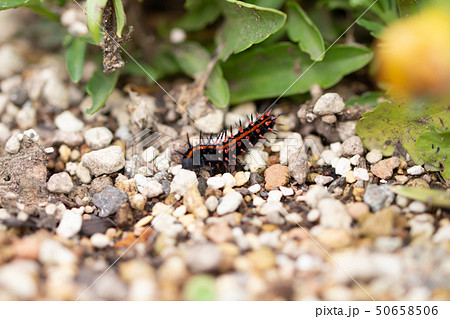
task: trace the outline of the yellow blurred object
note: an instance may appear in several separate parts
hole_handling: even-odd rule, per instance
[[[387,86],[388,92],[394,96],[413,97],[422,97],[426,96],[438,98],[450,96],[450,10],[445,6],[435,5],[425,9],[416,15],[396,21],[385,29],[376,47],[375,56],[376,77],[380,84]]]

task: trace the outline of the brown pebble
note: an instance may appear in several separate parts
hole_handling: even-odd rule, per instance
[[[203,201],[203,199],[197,187],[198,186],[193,185],[195,186],[190,187],[186,193],[184,194],[183,203],[186,207],[187,211],[194,214],[196,218],[203,219],[207,218],[209,215],[208,211]]]
[[[289,183],[289,179],[290,177],[288,167],[280,164],[276,164],[271,166],[267,169],[266,170],[264,174],[266,183],[265,186],[266,190],[272,190],[277,189],[281,186],[285,186]]]
[[[368,205],[366,203],[360,202],[353,202],[355,203],[350,203],[346,205],[346,208],[348,213],[354,220],[358,220],[361,216],[365,214],[370,213],[370,209]]]
[[[379,162],[372,166],[371,171],[374,175],[382,179],[389,179],[391,178],[393,174],[393,170],[398,167],[401,163],[400,159],[397,157],[392,157],[387,159],[379,161]]]
[[[407,186],[422,188],[430,188],[429,184],[427,182],[420,178],[415,178],[417,179],[413,179],[407,182],[406,185]]]
[[[399,210],[397,206],[391,206],[381,210],[366,218],[363,222],[361,226],[361,233],[366,236],[374,238],[374,237],[385,236],[390,236],[394,228],[394,219]]]
[[[123,191],[127,193],[129,197],[134,195],[138,194],[138,190],[136,185],[136,181],[133,179],[128,179],[124,180],[120,179],[116,179],[115,186],[118,189]]]
[[[90,190],[92,194],[99,193],[103,190],[108,186],[113,186],[113,182],[111,178],[108,176],[100,176],[96,178],[91,182]]]
[[[224,243],[233,239],[233,235],[232,234],[231,229],[226,223],[222,222],[213,225],[208,228],[206,232],[206,236],[214,242],[218,244],[223,243]]]
[[[348,246],[351,242],[352,238],[350,234],[347,230],[339,228],[327,228],[320,232],[317,239],[320,243],[328,248],[332,249],[336,249],[341,248]]]
[[[132,211],[130,206],[128,203],[124,203],[119,209],[116,214],[115,221],[119,228],[120,227],[132,226],[134,220]]]
[[[246,254],[247,258],[250,262],[252,265],[254,269],[261,271],[265,271],[274,267],[275,265],[275,256],[271,249],[267,248],[268,247],[264,247],[250,252]]]

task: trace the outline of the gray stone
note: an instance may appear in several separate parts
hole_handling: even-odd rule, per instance
[[[369,184],[366,189],[363,200],[371,207],[372,211],[377,211],[385,207],[390,205],[394,200],[395,196],[390,190],[390,185],[381,185]]]
[[[364,148],[363,144],[361,140],[358,136],[352,136],[344,141],[342,144],[342,155],[345,156],[363,155],[364,153]]]
[[[108,186],[99,193],[94,194],[92,203],[99,208],[99,217],[107,217],[117,212],[121,205],[127,202],[128,198],[126,192],[120,190],[112,186]]]
[[[293,154],[289,159],[289,163],[288,167],[289,173],[297,182],[297,183],[301,185],[305,183],[307,175],[308,175],[309,171],[309,165],[306,159],[300,154]]]
[[[188,249],[185,258],[187,265],[192,272],[196,273],[200,273],[216,271],[220,268],[222,260],[222,253],[221,249],[217,246],[213,244],[200,244],[192,246]]]
[[[314,107],[313,110],[314,113],[320,115],[325,115],[337,113],[341,112],[345,108],[345,104],[342,98],[336,93],[326,93],[319,98]]]
[[[125,160],[123,152],[121,146],[110,146],[110,147],[103,149],[86,153],[82,158],[82,164],[90,170],[93,175],[111,174],[123,168],[125,164]]]

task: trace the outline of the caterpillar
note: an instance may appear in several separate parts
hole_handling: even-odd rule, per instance
[[[257,114],[254,120],[252,114],[250,118],[247,116],[249,123],[245,129],[240,120],[239,122],[237,135],[233,135],[231,130],[224,130],[216,137],[210,136],[205,139],[200,132],[200,142],[197,146],[192,146],[189,140],[189,136],[187,136],[188,150],[183,154],[182,164],[182,168],[190,170],[198,170],[202,167],[209,166],[211,172],[219,173],[229,170],[229,166],[235,166],[238,161],[237,156],[245,154],[249,148],[255,145],[259,139],[265,139],[264,134],[271,132],[278,133],[273,128],[279,115],[276,116],[271,114],[273,106],[260,115]]]

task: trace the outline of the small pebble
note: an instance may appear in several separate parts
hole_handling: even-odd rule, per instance
[[[251,186],[248,189],[250,193],[256,193],[260,191],[261,190],[261,186],[259,184],[255,184]]]
[[[208,186],[214,189],[219,189],[225,186],[225,180],[221,177],[223,176],[216,176],[208,178],[207,183]]]
[[[218,205],[218,199],[214,196],[210,196],[206,199],[205,203],[205,207],[206,206],[209,212],[214,212],[216,209]]]
[[[419,165],[417,165],[412,167],[408,169],[407,168],[407,173],[411,175],[421,175],[425,173],[425,169],[421,166]]]
[[[309,173],[309,165],[306,159],[300,154],[294,154],[289,158],[289,162],[288,169],[289,173],[296,181],[300,186],[306,182],[306,178]],[[276,187],[287,185],[285,184],[281,184]]]
[[[222,176],[222,178],[224,181],[225,182],[224,187],[227,188],[227,187],[232,188],[237,185],[236,181],[235,177],[234,177],[229,173],[224,173]]]
[[[363,155],[364,153],[364,148],[363,144],[361,140],[358,136],[353,136],[346,140],[342,143],[342,155],[345,156]]]
[[[334,180],[334,178],[330,176],[317,175],[314,180],[314,182],[318,185],[326,185],[330,183]]]
[[[283,196],[290,196],[294,195],[294,190],[292,188],[288,188],[286,187],[280,186],[280,190]]]
[[[360,155],[355,155],[350,158],[351,165],[356,166],[359,164],[359,161],[361,157]]]
[[[69,238],[75,235],[81,230],[82,222],[82,216],[80,213],[72,211],[73,210],[66,210],[63,214],[60,222],[56,230],[56,233],[60,236],[65,238]]]
[[[112,243],[108,237],[104,234],[100,233],[94,233],[90,238],[90,240],[92,244],[95,248],[102,249],[103,249],[111,245],[112,245]]]
[[[345,108],[345,104],[342,98],[336,93],[327,93],[323,95],[317,100],[317,101],[313,109],[313,113],[320,115],[325,115],[337,113],[341,112]]]
[[[94,194],[92,200],[93,204],[99,208],[99,217],[107,217],[117,212],[121,205],[127,202],[128,198],[127,193],[116,188],[112,186],[108,186],[99,193]]]
[[[281,191],[277,190],[273,190],[269,192],[268,201],[280,202],[282,197],[283,196]]]
[[[47,183],[47,188],[50,192],[57,193],[70,193],[74,186],[70,176],[67,172],[63,172],[61,173],[53,174]]]
[[[67,133],[71,133],[78,132],[82,130],[85,124],[72,113],[69,111],[64,111],[64,112],[58,115],[55,119],[55,123],[58,129],[62,131]]]
[[[239,187],[243,186],[244,185],[248,182],[249,178],[245,172],[239,171],[239,173],[238,171],[234,177],[236,181],[236,186]]]
[[[91,181],[91,174],[89,170],[81,163],[80,162],[77,166],[76,170],[76,174],[79,179],[81,183],[85,184],[89,184]]]
[[[351,170],[350,160],[346,158],[340,158],[337,163],[335,169],[336,174],[339,175],[343,175],[347,172]]]
[[[390,190],[391,185],[381,185],[369,184],[366,189],[364,196],[364,202],[368,204],[374,212],[378,211],[383,208],[391,204],[394,200],[395,195]]]
[[[96,150],[102,149],[108,146],[111,142],[113,138],[113,134],[112,133],[108,128],[104,127],[93,127],[95,128],[88,129],[84,134],[84,136],[86,143],[91,149]]]
[[[423,202],[415,201],[414,201],[410,203],[408,207],[410,211],[414,212],[415,213],[422,213],[426,212],[427,207],[426,206]]]
[[[380,150],[374,149],[372,150],[366,154],[366,159],[370,164],[374,164],[380,161],[383,157],[383,156]]]
[[[397,157],[392,157],[387,159],[379,161],[379,162],[372,166],[371,171],[374,175],[382,179],[389,179],[391,178],[393,174],[393,170],[400,166],[400,159]]]
[[[141,194],[137,194],[129,197],[130,204],[132,208],[137,210],[140,211],[144,210],[145,206],[147,202],[147,198],[143,195]]]
[[[217,208],[217,212],[219,216],[236,211],[239,207],[243,200],[243,196],[240,193],[236,192],[231,192],[222,198],[222,199],[220,203]]]
[[[83,155],[82,159],[82,163],[85,167],[89,169],[92,174],[97,176],[105,174],[110,174],[120,170],[125,166],[125,161],[124,154],[120,146],[111,146],[100,150],[92,151]]]
[[[7,141],[5,147],[5,151],[11,154],[16,154],[20,149],[20,142],[16,135],[12,135]]]
[[[265,180],[266,184],[265,185],[266,190],[278,189],[281,186],[287,185],[289,181],[290,176],[288,167],[280,164],[275,164],[271,166],[264,172]]]
[[[197,184],[197,175],[193,171],[182,169],[180,169],[173,179],[170,187],[170,191],[171,193],[175,192],[181,195],[184,195],[187,190],[192,186]]]
[[[354,171],[354,176],[356,180],[361,181],[369,181],[369,174],[367,170],[363,168],[355,168]]]
[[[344,174],[346,181],[346,182],[351,184],[356,182],[356,178],[354,176],[354,172],[350,170],[351,171],[349,171]]]

